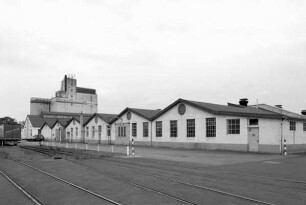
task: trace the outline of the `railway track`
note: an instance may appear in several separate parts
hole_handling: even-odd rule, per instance
[[[80,186],[63,179],[47,172],[45,171],[30,165],[26,163],[14,160],[12,160],[20,164],[30,168],[46,175],[50,177],[68,185],[75,188],[85,192],[89,194],[99,198],[105,201],[110,203],[111,204],[117,205],[121,205],[121,204],[110,199],[106,197],[89,190]]]
[[[34,203],[32,204],[41,205],[45,205],[45,203],[43,202],[37,197],[32,193],[24,187],[22,186],[15,180],[7,174],[4,172],[0,170],[0,174],[7,180],[15,187],[26,197]]]
[[[40,173],[67,185],[83,192],[100,199],[108,204],[118,205],[122,205],[123,204],[117,202],[102,195],[94,192],[75,184],[63,179],[45,171],[23,162],[16,160],[10,159],[8,160],[18,164]],[[27,197],[35,204],[38,205],[44,205],[47,203],[45,203],[27,189],[23,186],[22,186],[15,180],[2,171],[0,171],[1,176],[2,175],[16,187]]]
[[[112,166],[116,166],[124,169],[128,169],[145,175],[149,175],[160,179],[165,180],[190,187],[204,190],[220,194],[225,196],[230,197],[236,198],[249,203],[272,205],[273,203],[266,202],[261,200],[259,200],[228,192],[196,184],[185,182],[167,177],[155,174],[150,173],[144,170],[137,170],[133,169],[120,165],[112,163],[107,160],[103,160],[103,161],[107,161],[108,164]],[[158,193],[159,193],[174,199],[178,197],[164,193],[159,190],[153,189],[149,187],[139,184],[127,179],[125,179],[115,176],[100,169],[89,166],[82,163],[77,162],[74,160],[67,160],[78,164],[94,172],[108,176],[117,180],[125,182],[144,189]],[[36,147],[28,148],[28,147],[25,149],[30,149],[37,152],[48,155],[49,156],[53,156],[55,152],[50,153],[50,151],[42,148],[34,148]],[[187,203],[188,204],[195,204],[179,198],[178,201]],[[59,153],[65,155],[65,151],[60,151],[56,153]]]

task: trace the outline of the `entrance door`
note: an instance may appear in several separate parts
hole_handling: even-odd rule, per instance
[[[247,151],[254,152],[258,152],[259,150],[259,128],[255,127],[257,128],[248,128],[248,142],[249,144],[248,143],[249,150]]]

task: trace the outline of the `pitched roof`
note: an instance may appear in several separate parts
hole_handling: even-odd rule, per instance
[[[131,108],[130,108],[126,107],[128,108],[126,108],[119,114],[113,118],[110,122],[111,125],[114,122],[125,113],[129,111],[134,113],[148,120],[150,120],[157,114],[162,110],[158,109],[156,110],[148,109]]]
[[[52,128],[58,123],[60,123],[64,128],[66,125],[71,119],[66,118],[64,119],[58,119],[52,124],[51,128]]]
[[[27,116],[31,123],[33,127],[36,127],[41,128],[46,122],[50,128],[57,119],[55,118],[44,118],[38,115],[29,115]]]
[[[97,117],[98,116],[103,120],[108,123],[118,115],[114,114],[111,114],[97,113]]]
[[[118,115],[114,114],[110,114],[100,113],[96,113],[92,115],[86,122],[85,124],[84,122],[84,125],[88,124],[95,116],[97,116],[101,119],[107,123],[109,123]]]
[[[226,105],[222,105],[203,102],[192,101],[183,99],[179,99],[173,103],[161,111],[161,112],[154,116],[153,120],[157,118],[172,108],[176,105],[180,103],[184,103],[197,108],[204,111],[217,115],[230,115],[235,116],[252,117],[271,118],[280,119],[281,115],[269,111],[258,109],[253,107],[247,106],[241,106],[232,104]]]
[[[80,116],[75,116],[77,117],[73,117],[68,121],[67,122],[65,126],[66,127],[74,120],[76,120],[79,124],[80,122]],[[83,125],[88,124],[86,123],[90,121],[88,120],[92,118],[87,116],[85,117],[84,115],[83,120]]]
[[[280,115],[288,117],[289,119],[300,120],[304,120],[302,121],[306,120],[306,116],[289,111],[284,109],[269,105],[265,104],[259,104],[257,105],[252,105],[252,107],[258,106],[259,108],[260,109],[269,111],[275,113],[280,114]]]

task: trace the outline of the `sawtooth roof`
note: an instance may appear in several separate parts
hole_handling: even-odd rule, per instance
[[[57,119],[55,118],[44,118],[39,115],[29,115],[27,116],[31,123],[33,127],[36,127],[41,128],[46,122],[50,128]]]

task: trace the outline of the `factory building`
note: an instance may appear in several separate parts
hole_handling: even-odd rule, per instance
[[[94,113],[84,125],[85,131],[85,143],[88,143],[111,144],[111,128],[110,124],[111,120],[115,118],[117,116],[114,114]]]
[[[162,110],[158,109],[149,109],[127,108],[117,115],[97,113],[97,95],[94,89],[77,87],[77,81],[72,77],[65,76],[61,84],[61,88],[53,99],[31,98],[31,115],[27,116],[24,130],[25,138],[30,138],[39,133],[43,134],[46,140],[53,141],[129,145],[133,139],[136,145],[211,150],[229,150],[249,152],[282,153],[285,142],[289,152],[306,152],[306,111],[302,111],[302,115],[285,110],[278,106],[272,106],[264,104],[248,105],[248,99],[241,99],[239,104],[228,103],[224,105],[180,99],[177,100]]]
[[[127,145],[129,144],[132,138],[133,138],[136,144],[141,145],[145,145],[149,146],[152,145],[152,123],[151,119],[161,111],[159,110],[131,108],[126,108],[117,116],[111,121],[112,127],[112,132],[111,136],[115,144],[122,145],[122,144]]]
[[[154,116],[152,120],[152,136],[153,146],[190,148],[214,150],[231,150],[238,151],[261,152],[278,153],[282,152],[282,144],[284,139],[287,138],[287,142],[292,152],[306,150],[306,131],[305,127],[306,117],[302,115],[289,116],[263,109],[247,105],[247,99],[242,99],[239,104],[220,105],[216,104],[179,99]],[[290,136],[294,136],[292,140]]]
[[[98,102],[98,97],[95,89],[79,87],[77,87],[77,80],[70,76],[65,75],[64,79],[62,80],[60,90],[56,92],[54,97],[50,99],[33,97],[30,101],[30,115],[39,115],[43,112],[54,112],[77,113],[83,113],[92,114],[97,112]]]

